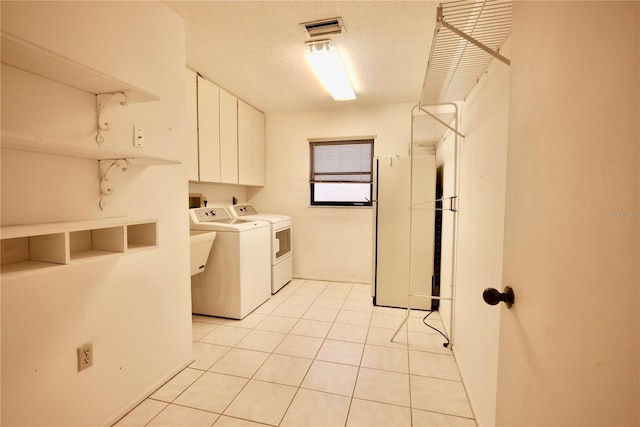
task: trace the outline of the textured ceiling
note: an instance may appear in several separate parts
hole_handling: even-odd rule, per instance
[[[187,66],[264,112],[270,112],[403,102],[419,102],[434,28],[437,2],[428,1],[170,1],[165,3],[185,20]],[[357,96],[355,101],[335,102],[315,78],[304,57],[304,44],[307,38],[299,23],[340,16],[346,28],[346,33],[330,36],[350,71]]]

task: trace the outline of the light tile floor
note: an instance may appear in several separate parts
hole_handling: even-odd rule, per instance
[[[455,361],[450,350],[442,346],[444,339],[421,322],[425,312],[412,311],[409,320],[393,342],[389,340],[406,315],[405,310],[372,306],[369,285],[301,280],[295,279],[242,321],[193,315],[193,353],[195,361],[115,424],[119,426],[374,426],[476,426]],[[439,314],[434,312],[427,321],[442,330]]]

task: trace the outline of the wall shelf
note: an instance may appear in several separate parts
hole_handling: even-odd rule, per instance
[[[494,57],[509,66],[510,60],[498,53],[511,33],[512,17],[512,0],[457,0],[442,3],[438,6],[436,24],[419,106],[433,104],[464,101],[486,70]]]
[[[24,135],[2,131],[2,148],[68,156],[98,160],[117,159],[126,159],[132,164],[149,166],[158,165],[181,164],[177,160],[147,155],[130,149],[112,150],[100,146],[104,139],[102,133],[110,129],[110,124],[105,117],[107,105],[111,99],[118,99],[121,105],[144,102],[159,101],[158,95],[104,73],[72,59],[5,31],[1,31],[1,62],[14,67],[95,95],[96,103],[97,145],[90,145],[85,142],[63,142],[32,135]]]
[[[2,131],[0,148],[57,155],[97,160],[106,160],[125,159],[134,165],[150,166],[165,165],[177,165],[182,163],[178,160],[136,153],[129,150],[113,150],[95,146],[83,147],[78,144],[70,145],[51,139],[42,138],[35,136],[12,133]]]
[[[138,87],[108,75],[46,48],[32,43],[6,31],[1,31],[1,42],[2,46],[1,57],[2,62],[12,66],[41,76],[97,95],[102,94],[122,92],[126,94],[129,103],[147,102],[160,100],[157,95]]]
[[[70,264],[80,260],[105,258],[104,256],[120,253],[130,253],[141,249],[157,247],[157,219],[140,219],[125,217],[41,224],[0,227],[1,253],[1,275],[17,274]]]

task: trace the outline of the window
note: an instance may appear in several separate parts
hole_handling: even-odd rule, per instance
[[[371,206],[372,188],[373,139],[355,139],[350,140],[316,141],[310,140],[310,185],[311,205],[338,206]]]

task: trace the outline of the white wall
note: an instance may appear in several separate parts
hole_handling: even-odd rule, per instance
[[[364,108],[346,108],[318,111],[303,111],[266,114],[266,186],[261,189],[248,188],[249,201],[263,212],[273,212],[291,215],[293,219],[294,276],[339,281],[371,282],[372,264],[372,208],[348,208],[310,207],[309,192],[309,149],[308,138],[332,137],[346,137],[375,135],[375,155],[407,155],[410,137],[411,104],[396,104]]]
[[[114,189],[104,212],[99,210],[98,161],[2,149],[2,226],[104,217],[127,216],[158,219],[158,248],[38,272],[2,280],[2,425],[100,425],[114,423],[136,400],[141,399],[191,360],[191,334],[187,218],[185,214],[187,187],[185,166],[132,166],[128,172],[114,171],[111,176]],[[160,101],[112,109],[112,130],[105,135],[107,147],[128,149],[132,144],[132,125],[146,128],[146,154],[184,160],[184,32],[182,20],[165,6],[144,2],[44,2],[2,2],[2,28],[103,72],[158,94]],[[61,143],[99,149],[95,142],[95,96],[4,65],[2,69],[2,131],[52,139]],[[76,347],[92,340],[95,365],[82,372],[76,372]]]
[[[199,193],[206,197],[208,207],[209,206],[217,205],[224,206],[232,205],[232,201],[234,197],[238,200],[238,203],[247,203],[247,187],[238,185],[217,184],[211,183],[189,182],[189,192],[194,193]],[[185,202],[185,208],[187,205],[185,200]]]
[[[494,59],[489,69],[465,101],[462,110],[462,131],[465,136],[461,145],[460,156],[460,180],[455,312],[455,339],[454,352],[479,425],[484,426],[495,425],[495,412],[498,366],[498,352],[500,308],[487,305],[482,298],[484,288],[493,287],[503,291],[502,268],[507,139],[509,80],[509,67]],[[510,52],[508,42],[500,51],[509,58]]]

